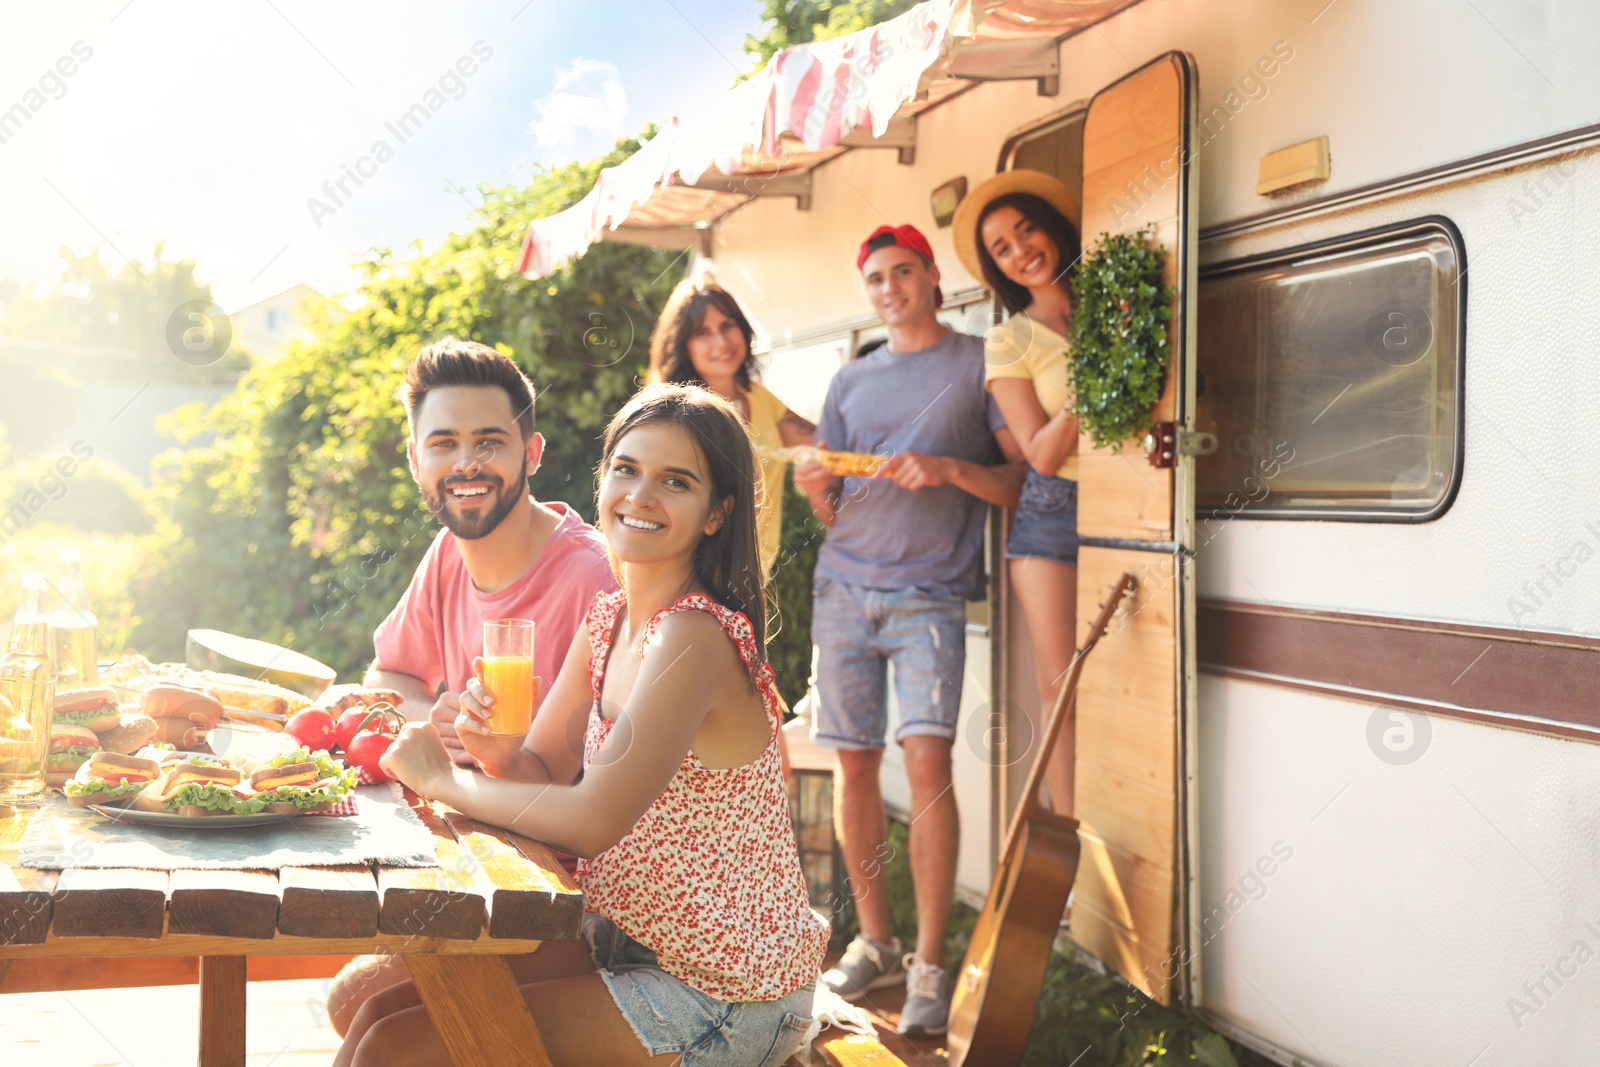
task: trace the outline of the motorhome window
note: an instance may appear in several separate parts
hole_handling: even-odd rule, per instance
[[[1246,511],[1253,517],[1418,520],[1436,517],[1449,503],[1460,472],[1460,365],[1464,298],[1462,248],[1453,228],[1429,222],[1207,271],[1200,280],[1198,319],[1199,389],[1196,428],[1217,433],[1218,450],[1196,460],[1198,509],[1202,522]]]
[[[1066,118],[1054,121],[1020,136],[1008,144],[1003,161],[1003,169],[1032,169],[1059,177],[1076,189],[1081,179],[1083,130],[1086,112],[1081,110]]]

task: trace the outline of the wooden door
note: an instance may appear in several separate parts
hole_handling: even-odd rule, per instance
[[[1183,456],[1168,470],[1151,466],[1141,442],[1129,441],[1121,449],[1094,449],[1087,435],[1080,438],[1078,617],[1081,628],[1096,616],[1099,598],[1123,570],[1134,573],[1139,584],[1129,609],[1087,662],[1078,695],[1076,804],[1082,849],[1071,918],[1072,938],[1163,1004],[1187,997],[1187,971],[1179,920],[1185,893],[1184,735],[1193,688],[1192,629],[1193,459]],[[1193,61],[1185,55],[1171,52],[1099,92],[1091,102],[1083,130],[1083,241],[1089,249],[1103,233],[1125,233],[1153,223],[1165,252],[1166,281],[1175,288],[1169,379],[1153,418],[1185,425],[1194,407],[1192,300],[1195,293],[1195,176],[1190,164],[1197,87]]]

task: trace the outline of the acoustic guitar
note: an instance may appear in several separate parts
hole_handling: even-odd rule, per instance
[[[1041,735],[1041,747],[1008,830],[1000,867],[978,918],[960,969],[955,976],[946,1044],[949,1067],[960,1067],[969,1059],[986,1067],[1007,1067],[1020,1063],[1027,1045],[1048,959],[1075,875],[1079,856],[1078,821],[1055,813],[1040,799],[1040,787],[1068,708],[1074,700],[1085,659],[1105,631],[1122,598],[1136,584],[1132,575],[1125,572],[1113,587],[1081,646],[1076,652]]]

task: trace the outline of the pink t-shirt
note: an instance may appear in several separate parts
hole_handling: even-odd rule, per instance
[[[475,587],[459,552],[455,536],[443,529],[426,553],[404,595],[373,635],[376,654],[381,668],[412,675],[434,690],[443,682],[447,692],[460,692],[472,674],[472,660],[483,653],[483,621],[504,618],[523,618],[535,621],[535,671],[542,680],[541,694],[553,684],[571,644],[598,592],[616,590],[603,536],[563,502],[546,503],[561,519],[531,566],[511,584],[489,595]]]

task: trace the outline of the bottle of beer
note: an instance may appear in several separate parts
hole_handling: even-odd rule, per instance
[[[45,573],[30,570],[22,576],[22,599],[12,624],[9,651],[0,662],[0,804],[36,803],[42,798],[45,786],[44,771],[49,745],[56,673],[49,657],[49,617],[47,609]]]
[[[58,687],[62,689],[96,685],[98,681],[98,620],[89,608],[87,593],[81,570],[81,554],[75,545],[60,548],[59,604],[50,621],[53,654],[52,658],[56,666]]]

